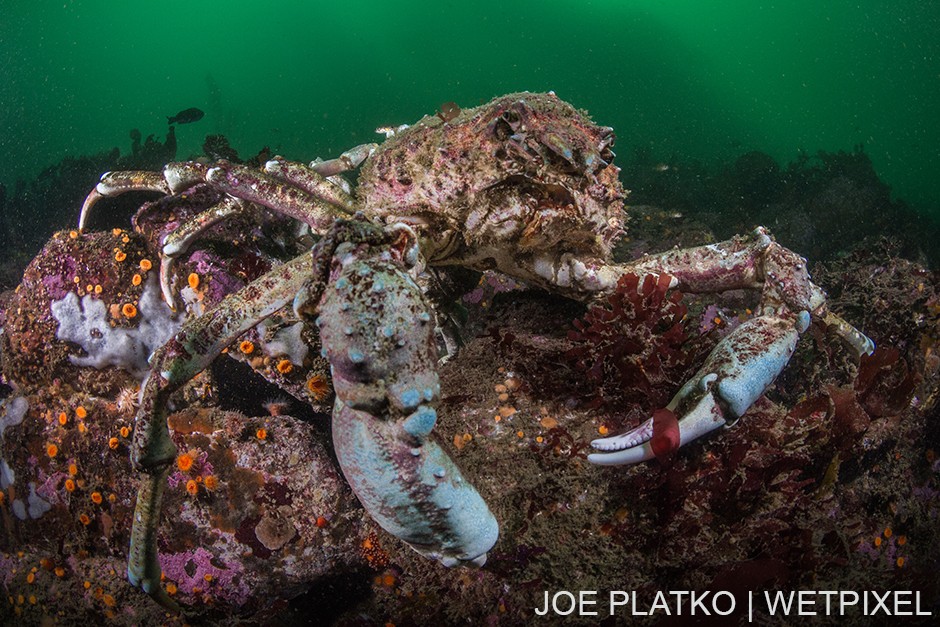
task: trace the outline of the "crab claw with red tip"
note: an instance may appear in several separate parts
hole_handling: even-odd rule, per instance
[[[588,456],[589,462],[601,465],[622,465],[638,463],[655,457],[661,460],[673,454],[679,447],[740,418],[771,384],[786,364],[794,351],[799,337],[809,324],[809,313],[805,311],[798,314],[763,315],[744,323],[717,345],[699,371],[677,393],[666,408],[657,410],[651,418],[632,431],[612,437],[594,440],[592,446],[601,451]]]

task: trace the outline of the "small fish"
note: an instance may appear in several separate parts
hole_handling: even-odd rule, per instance
[[[183,124],[195,122],[203,118],[204,116],[204,112],[197,108],[189,108],[178,113],[172,117],[168,117],[168,124],[172,124],[176,123]]]

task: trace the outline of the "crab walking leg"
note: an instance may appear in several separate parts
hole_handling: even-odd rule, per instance
[[[157,538],[162,500],[168,478],[172,465],[164,464],[151,472],[143,471],[140,481],[136,503],[129,552],[127,574],[129,582],[134,586],[140,588],[161,605],[174,612],[180,612],[180,607],[170,597],[160,584],[162,571],[159,562]]]
[[[115,196],[130,191],[151,191],[166,194],[170,193],[169,187],[161,174],[157,172],[139,171],[124,171],[122,172],[108,172],[102,175],[98,183],[85,199],[79,217],[78,229],[83,231],[91,209],[101,198]]]
[[[601,465],[625,465],[667,456],[680,447],[722,426],[735,422],[770,386],[788,362],[794,351],[800,335],[809,326],[809,313],[804,311],[799,314],[766,315],[754,318],[742,324],[717,345],[701,368],[677,393],[666,407],[637,428],[625,434],[593,441],[592,446],[606,452],[590,454],[587,461]]]
[[[293,162],[277,157],[265,163],[264,170],[270,175],[297,187],[317,198],[336,207],[346,214],[352,215],[355,210],[355,200],[337,185],[318,173],[316,169],[301,163]]]
[[[158,559],[157,536],[164,484],[177,450],[170,437],[167,421],[169,396],[205,368],[230,344],[251,327],[291,302],[300,288],[309,280],[314,250],[270,271],[238,292],[226,297],[218,306],[185,324],[175,337],[155,352],[151,360],[151,371],[142,387],[135,427],[131,458],[135,467],[142,472],[132,531],[127,579],[134,585],[141,588],[164,606],[173,609],[175,605],[160,585],[160,567]]]
[[[851,325],[827,309],[824,292],[810,280],[806,260],[794,252],[778,244],[764,227],[757,227],[750,235],[737,237],[717,244],[650,255],[625,266],[630,271],[640,274],[648,272],[669,274],[677,278],[679,288],[698,293],[713,292],[744,288],[762,288],[761,306],[765,312],[787,309],[793,312],[808,311],[813,315],[818,316],[860,355],[874,352],[874,343]]]
[[[568,253],[536,256],[517,272],[520,277],[579,299],[614,289],[620,277],[625,273],[670,275],[676,279],[672,286],[696,293],[718,292],[735,289],[762,289],[762,308],[764,313],[787,309],[793,312],[808,311],[828,324],[859,354],[870,354],[874,349],[874,343],[848,323],[826,309],[824,292],[810,280],[805,259],[776,243],[765,228],[759,226],[752,233],[715,244],[648,255],[627,264],[609,264],[597,259],[582,259]]]
[[[444,451],[429,436],[437,417],[435,408],[440,394],[434,326],[421,290],[406,273],[403,264],[392,255],[345,245],[337,249],[332,280],[324,293],[317,321],[325,354],[329,359],[336,397],[332,428],[335,451],[343,473],[365,509],[385,530],[409,544],[414,550],[447,566],[466,564],[482,565],[498,536],[498,524],[483,499]],[[392,225],[410,232],[414,246],[414,233],[402,225]]]
[[[78,229],[83,231],[91,209],[101,198],[110,197],[133,191],[149,191],[167,194],[176,193],[204,181],[206,166],[197,162],[172,162],[165,166],[163,172],[139,171],[126,171],[108,172],[102,175],[99,182],[86,198],[80,211]]]
[[[162,295],[164,300],[172,310],[176,312],[176,299],[170,283],[176,258],[184,254],[199,236],[214,225],[233,216],[245,213],[249,210],[248,203],[226,195],[219,203],[185,221],[175,230],[167,234],[162,243],[160,270],[159,276]]]
[[[207,170],[206,181],[222,191],[235,197],[265,206],[278,212],[308,224],[314,232],[322,233],[328,230],[336,219],[344,214],[337,208],[297,187],[258,170],[243,166],[221,162]]]
[[[314,170],[323,177],[328,177],[343,173],[355,169],[373,154],[378,147],[378,144],[371,143],[356,146],[346,151],[336,158],[325,161],[316,161],[310,163],[310,168]]]

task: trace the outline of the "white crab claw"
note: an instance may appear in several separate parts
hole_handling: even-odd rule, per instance
[[[793,316],[760,316],[744,323],[717,345],[696,375],[679,390],[666,408],[657,411],[652,418],[636,429],[625,434],[593,441],[592,446],[605,452],[588,455],[588,461],[600,465],[625,465],[668,456],[680,447],[742,416],[773,382],[794,352],[799,336],[809,325],[809,314],[805,311]]]
[[[668,455],[680,447],[726,424],[726,420],[712,393],[708,392],[677,422],[677,438],[675,428],[665,427],[662,433],[654,434],[654,418],[649,419],[632,431],[616,436],[594,440],[591,445],[595,448],[606,452],[589,454],[588,461],[598,465],[629,465]],[[670,408],[660,412],[667,412],[675,417]]]

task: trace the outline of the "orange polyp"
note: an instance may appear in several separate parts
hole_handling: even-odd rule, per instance
[[[199,490],[198,483],[194,480],[190,479],[186,485],[186,489],[189,494],[193,496],[197,495]]]
[[[193,290],[197,289],[200,283],[200,276],[194,272],[189,275],[187,280],[189,285]]]
[[[261,427],[263,428],[259,428],[256,432],[256,437],[260,440],[266,440],[267,436],[267,432],[265,428]]]
[[[193,464],[194,460],[192,456],[188,453],[183,453],[178,456],[176,462],[178,467],[181,471],[186,472],[190,470]]]
[[[137,314],[137,310],[136,306],[131,303],[125,303],[122,307],[121,311],[124,316],[128,318],[134,318]]]
[[[91,494],[91,499],[93,503],[97,505],[102,503],[103,499],[103,498],[100,492],[96,491]]]
[[[249,354],[253,352],[255,347],[253,343],[248,340],[243,340],[239,345],[239,350],[244,354]]]
[[[75,414],[78,418],[83,419],[87,416],[87,411],[83,406],[79,406],[75,408]]]
[[[142,282],[142,278],[140,274],[134,274],[132,278],[132,285],[137,286]]]
[[[144,272],[149,271],[152,267],[152,262],[148,259],[143,259],[139,262],[139,266]]]
[[[282,359],[277,363],[276,368],[279,373],[284,374],[289,374],[293,369],[293,365],[290,361],[286,359]]]
[[[318,374],[311,377],[307,380],[306,385],[309,392],[313,395],[314,399],[318,401],[322,400],[327,396],[329,389],[325,376]]]
[[[115,254],[114,259],[119,262],[123,262],[126,258],[126,253],[120,250],[118,250]]]
[[[53,458],[57,456],[58,450],[57,445],[53,444],[49,444],[46,449],[47,455],[51,458]]]

